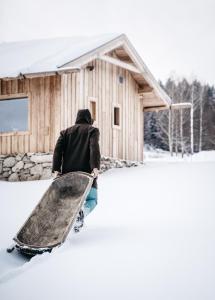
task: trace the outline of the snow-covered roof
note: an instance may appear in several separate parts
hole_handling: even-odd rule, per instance
[[[63,37],[47,39],[12,42],[0,43],[0,78],[9,77],[16,77],[22,74],[49,72],[54,71],[63,65],[78,58],[83,55],[111,41],[120,36],[119,34],[108,34],[92,37]]]
[[[171,106],[172,109],[179,109],[188,108],[192,107],[192,103],[188,102],[182,102],[180,103],[172,103]]]
[[[112,49],[125,44],[127,51],[130,47],[130,53],[142,76],[154,89],[158,97],[164,101],[165,105],[169,106],[171,100],[167,94],[161,88],[133,46],[128,39],[125,34],[107,34],[91,37],[63,37],[47,39],[24,41],[0,43],[0,78],[14,78],[23,75],[46,73],[64,71],[67,69],[75,69],[80,68],[81,64],[80,62],[76,65],[77,61],[85,57],[92,59],[91,54],[98,52],[98,49],[107,49],[112,44]],[[99,57],[95,56],[94,59]]]

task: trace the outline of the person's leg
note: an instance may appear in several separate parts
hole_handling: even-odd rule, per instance
[[[84,204],[84,208],[83,209],[85,218],[96,206],[97,204],[97,189],[92,187],[88,195]]]
[[[80,231],[84,224],[84,217],[85,217],[94,209],[97,204],[97,189],[92,187],[88,195],[87,196],[86,200],[82,209],[79,213],[74,226],[74,230],[77,234]]]
[[[80,210],[76,219],[74,227],[74,230],[76,233],[80,231],[84,224],[84,215],[83,210]]]

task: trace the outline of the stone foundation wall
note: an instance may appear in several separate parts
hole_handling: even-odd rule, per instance
[[[51,168],[52,170],[52,153],[27,153],[23,154],[5,155],[0,155],[0,180],[11,181],[26,181],[44,179],[48,179],[52,177]],[[109,169],[114,168],[131,167],[140,165],[142,163],[136,162],[116,159],[108,157],[102,157],[101,162],[101,166],[100,173],[103,173]]]

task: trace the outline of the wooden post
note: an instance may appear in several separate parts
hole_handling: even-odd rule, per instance
[[[194,141],[193,136],[193,104],[190,109],[190,117],[191,121],[190,119],[191,129],[191,155],[193,155],[194,146],[193,139]]]
[[[171,156],[173,155],[172,148],[172,110],[170,105],[169,112],[169,135],[168,133],[169,137],[169,149]]]
[[[201,90],[200,99],[199,103],[200,101],[200,117],[199,132],[199,152],[202,151],[202,128],[203,130],[202,125],[203,109],[203,93],[204,89],[202,86]]]
[[[190,110],[190,120],[191,132],[190,130],[191,136],[190,138],[191,142],[191,155],[193,155],[194,143],[193,128],[193,114],[194,98],[194,85],[192,85],[191,101],[191,105],[192,103]]]
[[[181,152],[183,158],[184,153],[184,149],[183,134],[183,109],[180,109],[180,136],[181,148]]]
[[[176,110],[174,114],[175,118],[175,151],[177,157],[178,154],[178,110]]]

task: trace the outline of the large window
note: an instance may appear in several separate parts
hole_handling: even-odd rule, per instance
[[[24,97],[20,98],[0,99],[0,133],[9,132],[23,131],[27,131],[28,129],[28,101],[29,101],[27,97]]]

